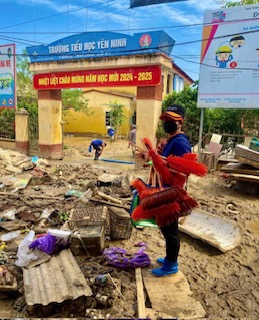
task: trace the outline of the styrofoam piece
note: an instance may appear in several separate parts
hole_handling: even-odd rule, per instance
[[[180,231],[188,234],[193,237],[201,240],[217,248],[223,252],[226,252],[233,249],[240,243],[241,237],[241,228],[237,224],[237,223],[231,220],[212,214],[200,209],[194,209],[191,214],[185,217],[179,219],[179,229]]]
[[[59,237],[62,238],[66,238],[70,236],[72,232],[72,231],[63,230],[55,229],[49,229],[48,232],[50,234],[53,236]]]

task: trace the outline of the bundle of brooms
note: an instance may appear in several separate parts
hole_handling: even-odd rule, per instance
[[[134,209],[132,213],[132,219],[136,221],[146,219],[155,218],[156,224],[161,227],[169,224],[173,222],[178,218],[190,214],[193,208],[197,207],[198,205],[197,201],[188,195],[187,191],[184,188],[187,178],[191,173],[200,176],[205,176],[207,173],[207,167],[203,164],[197,162],[197,155],[193,153],[185,154],[181,157],[171,155],[166,158],[162,157],[152,145],[151,141],[147,138],[143,138],[141,141],[144,147],[144,150],[152,161],[149,176],[147,185],[140,179],[135,180],[130,184],[137,190],[139,197],[139,204]]]

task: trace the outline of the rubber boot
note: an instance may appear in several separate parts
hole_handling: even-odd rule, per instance
[[[164,258],[160,257],[159,259],[158,257],[156,261],[161,264],[164,264],[166,258]]]
[[[175,262],[170,262],[166,260],[168,259],[164,259],[164,263],[162,267],[161,268],[157,268],[152,270],[152,274],[156,276],[161,277],[169,275],[176,274],[178,271],[178,265],[177,261]]]

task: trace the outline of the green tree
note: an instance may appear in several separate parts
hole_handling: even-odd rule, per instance
[[[125,120],[126,118],[124,114],[124,105],[120,104],[116,99],[114,102],[109,101],[110,115],[110,123],[113,128],[114,128],[115,132],[115,140],[117,139],[118,135],[118,131],[120,127]]]
[[[37,109],[37,91],[33,88],[33,84],[32,80],[33,76],[29,69],[29,59],[26,51],[23,51],[23,53],[17,57],[17,93],[18,107],[19,109],[23,108],[29,111],[34,111],[33,105]],[[63,110],[70,112],[66,110],[71,107],[76,111],[84,112],[87,114],[90,112],[88,106],[87,99],[84,98],[83,93],[81,89],[63,89],[62,92],[62,100]]]
[[[0,111],[0,123],[1,137],[10,139],[14,139],[15,137],[15,109],[13,108],[6,108]]]
[[[88,115],[91,112],[88,106],[88,100],[84,98],[83,91],[80,89],[65,89],[63,90],[62,91],[62,104],[64,112],[67,113],[70,107],[71,109],[71,107],[77,112],[83,112]]]
[[[33,87],[32,78],[32,74],[29,70],[29,59],[27,54],[25,50],[24,50],[21,55],[18,55],[16,64],[17,74],[17,105],[18,109],[23,109],[21,108],[27,109],[28,107],[33,105],[36,110],[37,104],[37,92]]]
[[[200,115],[200,109],[197,108],[197,98],[198,92],[197,81],[191,88],[187,86],[180,92],[174,92],[166,96],[162,104],[162,108],[163,112],[166,111],[167,107],[173,104],[179,104],[183,106],[185,110],[185,116],[183,129],[189,137],[191,144],[197,144],[199,135]],[[157,136],[158,141],[161,137],[165,137],[166,135],[163,130],[161,120],[158,125]],[[205,118],[204,121],[204,127],[207,128],[207,123]]]
[[[259,3],[259,0],[241,0],[243,1],[233,2],[229,2],[228,0],[224,6],[225,7],[227,8],[232,7],[243,5],[246,5]]]

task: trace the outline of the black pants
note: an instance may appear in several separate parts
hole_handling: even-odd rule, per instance
[[[100,147],[96,147],[95,150],[95,156],[94,160],[98,160],[100,156],[101,152],[101,148]]]
[[[163,235],[165,239],[166,245],[166,255],[167,259],[169,262],[173,262],[177,261],[178,256],[180,248],[180,238],[178,228],[178,218],[177,220],[169,225],[160,228]]]

